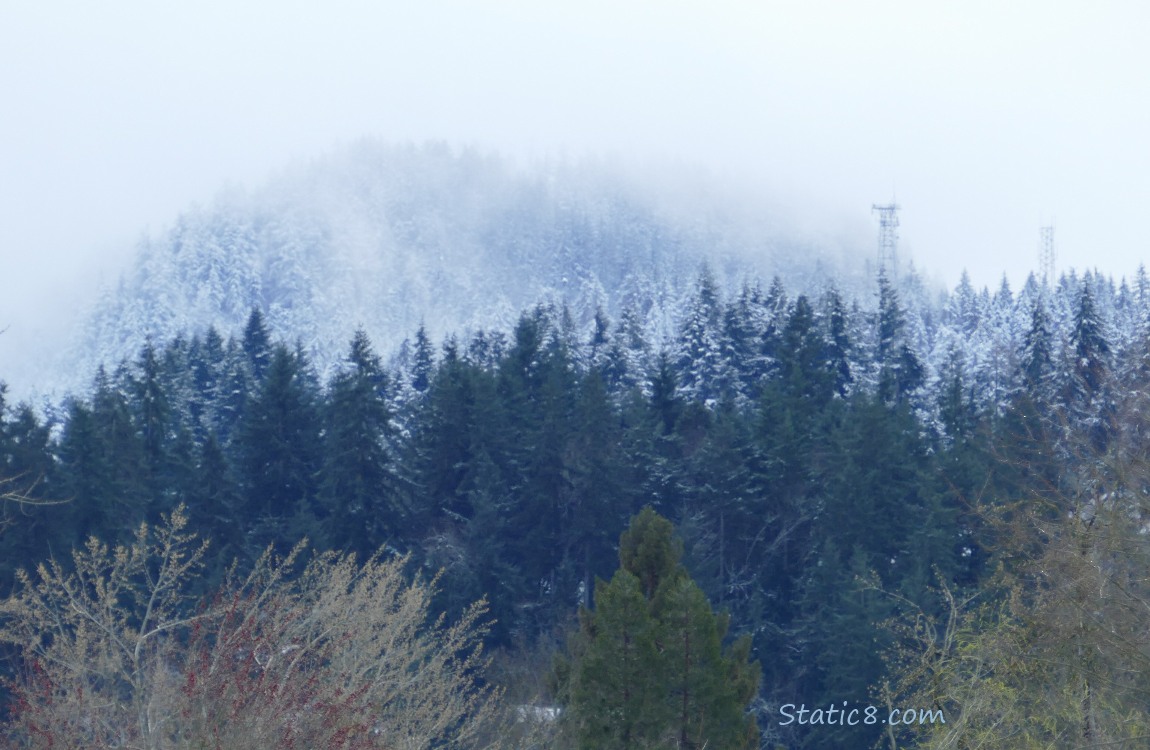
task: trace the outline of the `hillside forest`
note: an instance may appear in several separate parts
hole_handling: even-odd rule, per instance
[[[427,616],[476,627],[455,652],[482,647],[487,671],[458,689],[518,707],[545,725],[552,747],[704,747],[696,735],[665,745],[657,727],[644,735],[599,734],[553,716],[577,715],[588,694],[570,679],[594,634],[610,627],[601,597],[627,612],[701,612],[746,722],[708,748],[1138,747],[1150,733],[1146,510],[1150,478],[1144,449],[1150,403],[1150,279],[1141,271],[1129,285],[1094,272],[979,292],[968,282],[935,297],[913,276],[876,278],[866,295],[851,299],[828,283],[815,292],[793,292],[781,279],[726,288],[703,266],[668,338],[649,341],[643,309],[600,310],[586,323],[554,302],[523,309],[513,327],[431,338],[423,327],[410,331],[397,356],[386,361],[364,330],[348,329],[343,360],[322,377],[303,347],[252,308],[242,330],[199,329],[146,343],[134,357],[90,373],[91,385],[47,409],[0,401],[0,474],[5,480],[0,556],[0,590],[11,608],[35,585],[66,580],[83,563],[110,572],[91,539],[136,550],[141,523],[205,541],[172,612],[190,612],[214,591],[249,596],[245,575],[333,577],[349,559],[397,566],[406,579],[427,581]],[[947,723],[910,726],[787,723],[782,706],[826,707],[849,705],[940,710]],[[627,529],[639,517],[664,551],[658,580],[695,583],[643,598],[641,562],[626,563]],[[19,721],[30,661],[9,638],[5,713],[10,747],[40,747]],[[477,731],[417,746],[480,746],[490,738]],[[124,580],[144,580],[154,569],[143,563]],[[635,582],[614,582],[623,559]],[[131,609],[128,593],[112,603]]]

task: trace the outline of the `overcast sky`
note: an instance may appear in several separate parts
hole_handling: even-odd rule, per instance
[[[159,232],[193,202],[208,202],[224,185],[260,186],[275,170],[367,135],[390,141],[439,139],[520,156],[604,154],[675,160],[766,187],[816,216],[874,231],[870,205],[896,196],[902,208],[902,253],[952,287],[965,266],[976,283],[994,285],[1005,271],[1016,284],[1036,265],[1039,226],[1054,222],[1059,266],[1095,267],[1118,276],[1132,273],[1150,246],[1143,220],[1150,198],[1150,2],[994,2],[612,1],[332,2],[163,2],[4,0],[0,4],[0,325],[10,343],[35,334],[52,309],[75,305],[77,280],[110,279],[143,232]]]

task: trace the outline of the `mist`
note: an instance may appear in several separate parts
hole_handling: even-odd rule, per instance
[[[1039,227],[1054,224],[1059,269],[1096,267],[1120,277],[1134,272],[1147,249],[1134,217],[1150,200],[1150,156],[1142,141],[1150,125],[1149,56],[1140,37],[1150,13],[1142,3],[1116,3],[1090,8],[1068,3],[971,4],[943,8],[888,2],[856,7],[832,3],[581,3],[576,5],[444,2],[431,7],[388,7],[348,0],[323,7],[208,2],[174,9],[141,2],[18,4],[0,12],[0,88],[7,114],[0,126],[0,268],[0,365],[10,380],[38,341],[51,350],[101,284],[114,285],[144,236],[161,236],[190,206],[209,204],[224,186],[255,190],[283,170],[347,147],[366,136],[397,144],[440,140],[522,161],[593,156],[640,165],[688,165],[773,211],[771,218],[809,232],[810,242],[864,255],[874,252],[871,204],[895,199],[902,206],[900,254],[927,275],[953,287],[965,268],[976,285],[996,286],[1004,273],[1016,289],[1036,264]]]

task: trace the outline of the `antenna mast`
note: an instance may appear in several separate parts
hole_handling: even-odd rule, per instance
[[[897,276],[897,253],[899,220],[897,214],[900,206],[893,202],[886,205],[872,204],[872,212],[879,212],[880,226],[878,244],[878,265],[880,273],[886,272],[892,280]]]
[[[1051,225],[1040,227],[1039,252],[1039,270],[1045,286],[1049,288],[1055,284],[1055,260],[1054,235],[1054,227]]]

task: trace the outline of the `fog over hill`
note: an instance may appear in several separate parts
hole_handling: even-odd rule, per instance
[[[366,141],[306,164],[289,168],[256,190],[224,190],[212,203],[187,210],[164,232],[141,239],[135,260],[116,286],[106,289],[55,373],[36,382],[56,390],[82,387],[100,362],[109,366],[135,355],[148,338],[159,341],[215,326],[226,335],[239,330],[253,306],[262,309],[276,334],[298,340],[322,371],[338,359],[355,327],[362,326],[383,353],[393,352],[423,323],[433,339],[483,328],[508,329],[522,309],[543,301],[567,306],[576,325],[588,325],[598,307],[617,319],[626,308],[638,313],[652,341],[664,341],[674,330],[676,313],[705,259],[725,287],[781,275],[792,289],[820,286],[832,274],[840,286],[861,275],[874,239],[864,234],[844,241],[829,235],[813,238],[777,209],[688,168],[627,166],[607,160],[552,160],[524,166],[498,156],[436,144],[392,146]]]

